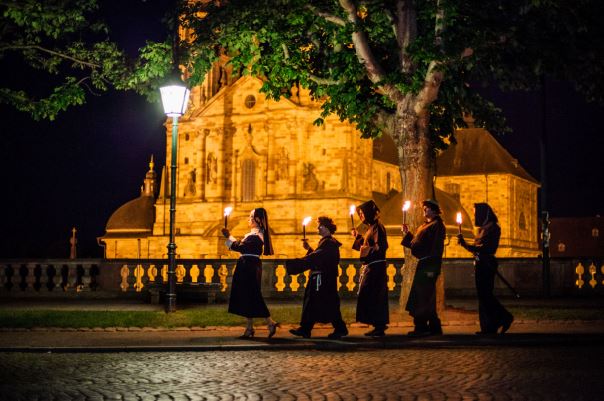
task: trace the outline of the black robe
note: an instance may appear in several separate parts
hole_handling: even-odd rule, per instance
[[[252,256],[239,256],[233,276],[229,302],[228,312],[249,318],[260,317],[269,318],[270,314],[262,296],[261,289],[262,263],[260,258],[263,248],[263,242],[259,235],[252,233],[245,236],[243,240],[233,242],[230,247],[231,250],[244,254],[249,254],[258,255],[258,257]]]
[[[479,305],[479,319],[482,332],[493,333],[497,331],[499,327],[507,321],[511,321],[512,316],[498,300],[493,294],[494,288],[494,281],[498,266],[497,260],[494,255],[498,247],[501,234],[501,230],[498,224],[492,221],[479,229],[473,245],[468,244],[464,241],[459,244],[475,255],[475,281]]]
[[[364,273],[360,279],[356,313],[356,321],[363,323],[370,324],[377,327],[383,327],[389,323],[388,295],[386,268],[386,252],[388,245],[385,227],[378,220],[374,224],[370,225],[364,236],[358,235],[353,245],[353,249],[361,251],[360,258],[364,266]]]
[[[301,322],[301,326],[311,325],[317,322],[324,323],[341,322],[340,301],[337,285],[340,256],[339,248],[341,243],[329,235],[321,239],[316,250],[310,249],[305,257],[288,260],[285,264],[288,274],[298,274],[310,269],[308,282],[305,290]]]
[[[436,312],[435,295],[435,288],[436,280],[441,270],[442,257],[446,232],[444,224],[440,216],[436,216],[432,221],[424,223],[418,228],[415,237],[410,231],[405,235],[401,243],[402,245],[411,249],[411,254],[419,260],[417,266],[406,308],[412,316],[428,316],[425,318],[435,318]]]

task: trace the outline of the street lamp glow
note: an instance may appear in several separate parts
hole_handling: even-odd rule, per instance
[[[178,130],[178,119],[185,113],[188,103],[190,91],[181,81],[177,84],[166,85],[160,88],[160,91],[165,114],[172,119],[171,163],[170,186],[170,203],[169,226],[168,263],[168,288],[166,294],[166,299],[165,308],[166,312],[172,312],[176,311],[176,257],[175,231],[176,193],[177,146]]]
[[[185,85],[168,85],[160,88],[162,103],[164,109],[164,113],[169,117],[180,117],[186,112],[190,91]]]

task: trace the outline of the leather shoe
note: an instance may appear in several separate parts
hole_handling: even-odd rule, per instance
[[[514,318],[515,317],[511,316],[503,322],[501,326],[501,334],[502,334],[506,333],[509,329],[511,325],[514,320]]]
[[[296,328],[298,329],[290,329],[289,331],[292,335],[305,338],[309,338],[311,337],[310,333],[306,331],[301,328]]]
[[[385,335],[385,333],[383,329],[374,329],[364,334],[365,336],[372,337],[384,337]]]
[[[329,340],[330,339],[339,339],[343,337],[349,335],[348,330],[344,331],[335,331],[331,333],[327,336]]]

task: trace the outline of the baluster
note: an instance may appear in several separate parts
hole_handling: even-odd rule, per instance
[[[342,285],[341,280],[343,273],[343,269],[338,264],[338,275],[336,280],[337,284],[337,291],[339,292],[340,289]]]
[[[578,277],[576,281],[575,282],[576,286],[580,289],[583,287],[584,283],[582,277],[585,271],[585,270],[580,261],[579,263],[575,269],[575,273],[576,273]]]
[[[298,281],[299,274],[294,274],[296,275],[289,275],[290,279],[289,288],[290,288],[292,292],[296,293],[300,285]],[[285,277],[284,280],[285,282]]]
[[[125,263],[120,270],[121,281],[120,285],[121,291],[126,292],[129,286],[128,279],[129,273],[130,275],[129,266]]]
[[[396,285],[394,279],[395,274],[396,276],[396,270],[393,264],[389,264],[386,269],[386,273],[388,281],[387,283],[387,287],[389,291],[393,291]]]
[[[203,272],[205,281],[205,283],[211,283],[215,273],[213,265],[209,264],[206,264]]]
[[[82,273],[81,282],[80,286],[78,287],[78,291],[90,291],[91,289],[91,265],[87,264],[83,264],[82,266],[81,264],[82,269]]]
[[[154,283],[157,276],[158,271],[155,265],[154,264],[150,264],[148,269],[147,272],[148,280],[150,283]]]
[[[168,265],[166,264],[164,264],[161,270],[163,283],[167,283],[168,281]]]
[[[281,264],[277,266],[275,270],[276,282],[274,286],[278,292],[283,292],[286,286],[284,279],[286,272],[285,268]]]
[[[597,271],[595,264],[594,265],[593,261],[589,267],[589,273],[591,276],[591,278],[589,282],[590,286],[594,289],[597,284],[597,282],[595,278],[595,273],[596,275]]]
[[[228,286],[227,277],[228,279],[228,270],[225,264],[221,264],[218,270],[219,281],[221,285],[221,292],[225,292]]]
[[[141,292],[144,286],[142,280],[144,276],[145,271],[141,264],[137,264],[134,270],[134,277],[135,279],[134,288],[136,292]]]
[[[77,289],[77,265],[71,263],[66,265],[68,270],[66,287],[68,288],[70,287],[76,289]]]
[[[354,279],[356,275],[356,268],[353,264],[349,264],[348,268],[347,266],[346,272],[348,279],[346,286],[349,292],[353,292],[356,286]]]
[[[602,276],[604,277],[604,264],[603,264],[600,269],[601,269]],[[604,280],[602,280],[602,285],[604,285]]]
[[[35,291],[35,284],[36,280],[35,273],[36,265],[31,263],[26,265],[27,267],[27,275],[25,281],[26,284],[25,291]]]
[[[191,282],[194,283],[198,283],[199,278],[201,271],[199,268],[200,267],[196,264],[193,264],[189,272],[189,274],[191,278]]]
[[[178,283],[182,283],[184,278],[186,275],[188,269],[187,269],[181,264],[177,264],[175,271],[176,277],[176,282]],[[187,266],[190,270],[190,265],[188,265]]]

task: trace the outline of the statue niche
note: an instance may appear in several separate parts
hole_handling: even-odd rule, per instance
[[[317,191],[318,187],[319,187],[319,183],[314,172],[315,166],[311,163],[304,163],[303,168],[303,190],[311,192]]]
[[[206,183],[209,184],[215,185],[217,182],[217,159],[215,155],[211,152],[210,152],[207,157],[206,166]]]

